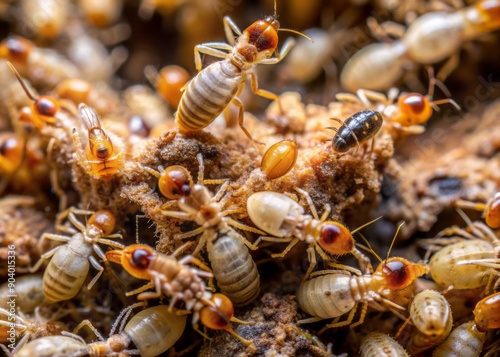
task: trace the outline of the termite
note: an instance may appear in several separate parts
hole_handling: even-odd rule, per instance
[[[22,75],[28,79],[34,86],[39,86],[52,89],[61,81],[68,78],[78,78],[80,73],[76,66],[67,59],[60,55],[54,50],[36,47],[31,41],[19,36],[11,36],[0,42],[0,57],[12,62],[18,68]]]
[[[438,105],[449,103],[460,111],[460,106],[453,99],[449,98],[438,100],[432,100],[434,93],[435,86],[438,85],[449,97],[449,93],[444,85],[434,77],[433,70],[429,68],[429,87],[427,96],[416,92],[400,94],[398,88],[393,88],[388,92],[387,96],[382,93],[364,89],[358,89],[355,95],[348,93],[340,93],[336,95],[337,100],[342,101],[357,102],[369,109],[373,109],[379,111],[385,119],[385,123],[390,127],[398,131],[409,134],[420,134],[426,129],[422,126],[432,117],[433,109]]]
[[[14,356],[19,357],[37,356],[48,357],[82,356],[99,357],[121,355],[135,355],[139,354],[144,357],[152,357],[161,354],[170,348],[179,338],[183,333],[186,321],[186,316],[180,316],[161,305],[146,309],[134,315],[125,326],[125,322],[131,314],[133,308],[144,303],[136,303],[124,309],[117,318],[110,332],[110,336],[106,341],[88,320],[84,320],[74,329],[74,333],[66,333],[62,336],[48,336],[31,341],[20,349]],[[89,344],[76,334],[83,326],[88,326],[100,340]],[[119,331],[115,333],[118,327]]]
[[[258,83],[256,74],[250,70],[257,64],[275,64],[279,62],[288,54],[294,43],[293,39],[288,39],[280,51],[277,50],[278,38],[278,31],[287,31],[303,35],[299,32],[287,29],[280,29],[280,25],[277,20],[275,0],[274,7],[274,15],[261,20],[256,21],[242,32],[234,22],[228,17],[224,17],[224,28],[228,43],[206,43],[195,46],[195,64],[198,75],[189,82],[181,98],[175,119],[177,127],[181,133],[186,133],[198,131],[206,127],[231,103],[239,107],[238,121],[239,125],[249,139],[253,140],[243,124],[244,118],[244,105],[238,97],[248,77],[250,77],[252,92],[266,98],[275,100],[279,103],[279,97],[275,94],[258,88]],[[225,59],[214,63],[202,70],[201,53]],[[239,37],[235,40],[232,33],[236,33]]]
[[[482,350],[487,335],[483,332],[479,331],[473,320],[460,325],[453,330],[445,341],[439,345],[433,353],[432,357],[478,357]]]
[[[447,338],[451,331],[453,323],[451,307],[442,294],[434,290],[425,290],[417,294],[410,305],[410,318],[417,330],[413,332],[411,339],[406,347],[409,355],[416,355],[435,346]]]
[[[414,263],[399,257],[387,258],[381,262],[373,274],[362,275],[360,271],[346,266],[340,266],[343,270],[334,269],[315,272],[311,274],[311,279],[303,281],[296,292],[296,298],[301,309],[314,317],[299,320],[298,323],[310,323],[331,318],[336,318],[349,313],[346,319],[342,321],[335,320],[331,323],[326,325],[323,329],[340,327],[348,325],[353,328],[363,323],[369,304],[388,309],[401,318],[402,314],[397,310],[405,310],[405,308],[397,305],[386,297],[391,291],[404,289],[413,283],[415,279],[427,273],[429,269],[425,263]],[[363,305],[358,322],[352,323],[356,311],[359,304]],[[328,263],[333,267],[339,267],[338,264]],[[397,229],[395,238],[401,226],[401,224]],[[392,243],[388,252],[389,254],[392,247]]]
[[[452,13],[440,12],[434,12],[426,14],[416,19],[405,32],[402,38],[391,43],[379,43],[368,45],[354,55],[344,67],[341,76],[342,86],[349,91],[354,92],[361,88],[379,91],[389,90],[403,74],[408,61],[421,64],[433,64],[450,57],[437,76],[440,80],[444,80],[458,65],[457,51],[464,42],[500,28],[500,19],[499,12],[500,4],[499,0],[483,0]]]
[[[198,240],[198,244],[192,255],[197,255],[206,244],[214,275],[222,292],[229,297],[235,305],[245,305],[253,301],[259,293],[260,287],[260,278],[256,266],[245,245],[252,249],[257,248],[232,228],[234,227],[260,234],[264,232],[240,223],[227,216],[235,211],[223,208],[230,196],[224,196],[228,187],[226,180],[214,197],[203,183],[218,183],[220,180],[204,180],[204,167],[202,155],[198,154],[199,169],[197,184],[192,184],[192,179],[190,174],[184,167],[177,165],[164,169],[160,167],[161,173],[146,167],[147,171],[159,177],[159,189],[167,197],[175,200],[167,203],[163,208],[176,204],[181,211],[162,210],[162,215],[196,222],[200,227],[191,231],[177,235],[175,239],[183,239],[201,234]]]
[[[44,233],[40,239],[49,239],[67,243],[56,247],[42,255],[40,259],[30,270],[32,272],[37,271],[46,259],[51,259],[45,271],[43,279],[43,288],[46,300],[51,303],[68,300],[74,297],[80,290],[88,274],[89,268],[89,262],[99,272],[86,287],[90,290],[102,274],[104,269],[92,254],[94,251],[101,259],[105,260],[105,255],[98,243],[104,244],[116,248],[123,248],[124,246],[109,239],[122,238],[121,234],[112,234],[115,227],[115,215],[109,210],[100,210],[95,212],[77,209],[72,207],[58,215],[57,221],[60,222],[67,217],[76,229],[58,224],[58,229],[73,235],[70,237],[58,234]],[[85,226],[76,218],[75,214],[91,215]]]
[[[474,209],[482,212],[482,214],[486,224],[492,229],[500,229],[500,192],[496,192],[486,203],[477,203],[461,200],[456,201],[455,204],[457,207]]]
[[[171,108],[177,108],[180,102],[182,95],[182,90],[190,79],[191,78],[188,72],[182,67],[175,65],[170,65],[162,68],[159,72],[152,66],[146,66],[144,70],[145,78],[155,87],[157,92],[167,101]]]
[[[40,305],[45,299],[42,286],[43,282],[43,277],[39,274],[31,274],[18,277],[16,277],[15,287],[16,303],[16,307],[23,313],[30,313],[34,311],[36,307]],[[12,283],[6,282],[0,286],[0,307],[5,309],[9,308],[8,304],[9,300],[9,295],[12,295],[12,288],[8,286]]]
[[[408,357],[409,355],[401,345],[395,340],[389,336],[379,332],[372,332],[362,339],[359,354],[360,357],[371,357],[375,356],[380,357]]]
[[[295,188],[299,193],[305,197],[309,205],[312,215],[305,214],[304,208],[295,201],[280,193],[269,191],[256,192],[247,199],[247,211],[250,218],[255,225],[273,237],[262,236],[255,242],[256,246],[262,241],[267,241],[280,243],[289,242],[288,246],[280,254],[272,254],[272,258],[284,257],[298,241],[303,241],[310,245],[307,251],[310,264],[305,277],[306,279],[316,265],[315,250],[323,260],[328,261],[332,259],[325,252],[335,255],[353,254],[358,261],[363,272],[369,272],[371,265],[369,259],[355,247],[355,243],[352,235],[356,232],[372,222],[366,224],[350,232],[344,225],[338,222],[326,220],[331,211],[331,207],[327,204],[320,219],[309,193],[301,189]]]
[[[242,322],[233,317],[234,310],[231,301],[223,294],[213,294],[209,292],[202,278],[213,278],[209,268],[198,259],[191,255],[186,256],[178,260],[175,256],[187,245],[182,246],[171,255],[166,255],[156,252],[149,246],[138,244],[134,244],[123,249],[106,252],[106,258],[110,261],[120,264],[130,274],[138,279],[151,280],[145,286],[126,293],[127,296],[140,294],[137,299],[141,300],[157,298],[164,294],[170,298],[169,308],[171,312],[177,301],[183,301],[187,310],[193,312],[192,322],[194,329],[201,333],[198,329],[198,320],[211,329],[224,329],[240,340],[246,346],[251,345],[251,341],[245,339],[235,332],[230,325],[229,321]],[[201,268],[201,270],[191,267],[187,264],[193,264]],[[144,292],[151,288],[155,288],[155,292]]]
[[[96,111],[81,102],[79,106],[79,116],[84,126],[87,131],[89,144],[85,152],[82,146],[77,128],[73,128],[73,139],[79,164],[92,176],[98,178],[110,178],[122,168],[124,163],[124,158],[121,146],[115,139],[115,146],[107,134],[106,134],[101,125],[100,118]]]

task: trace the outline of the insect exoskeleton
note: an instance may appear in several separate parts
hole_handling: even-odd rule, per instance
[[[42,41],[51,41],[60,35],[65,27],[69,17],[69,3],[60,3],[56,0],[20,0],[20,18],[18,18],[16,22],[20,22],[22,25],[22,33],[28,33]]]
[[[401,345],[395,340],[389,336],[378,332],[372,332],[362,339],[359,354],[360,357],[408,357],[409,355]]]
[[[255,250],[257,248],[232,228],[233,227],[261,234],[264,232],[240,223],[227,216],[237,211],[223,209],[230,195],[225,195],[229,183],[226,180],[216,195],[212,195],[203,183],[220,183],[224,180],[204,180],[204,166],[201,154],[197,154],[199,169],[197,184],[193,184],[190,173],[184,168],[180,166],[173,166],[166,169],[160,168],[160,173],[147,167],[146,170],[159,178],[159,189],[165,196],[176,200],[163,205],[163,209],[175,204],[179,207],[180,211],[162,210],[163,214],[167,216],[196,222],[200,227],[191,231],[177,235],[175,239],[182,239],[201,234],[198,240],[198,244],[192,255],[197,255],[208,241],[207,249],[211,263],[213,258],[213,272],[221,291],[225,294],[237,305],[245,305],[253,301],[258,295],[260,288],[260,278],[256,267],[245,245]],[[229,242],[232,238],[239,242]]]
[[[39,274],[32,274],[19,277],[16,277],[15,285],[16,307],[23,313],[30,313],[34,311],[36,307],[42,303],[45,297],[43,292],[42,285],[43,277]],[[3,308],[8,309],[9,295],[12,295],[12,288],[8,285],[12,283],[6,282],[0,286],[0,307]]]
[[[439,345],[433,353],[432,357],[476,357],[480,355],[487,335],[483,332],[479,331],[473,320],[460,325],[453,330],[445,341]]]
[[[478,210],[483,212],[483,217],[487,225],[492,229],[500,229],[500,192],[496,192],[486,203],[475,203],[463,200],[459,200],[455,203],[457,207],[464,208],[468,208]]]
[[[171,108],[177,108],[181,99],[183,90],[191,77],[185,69],[176,65],[170,65],[162,68],[159,72],[152,66],[146,66],[144,70],[145,75],[149,82],[155,87],[157,92],[167,101]]]
[[[490,268],[474,264],[466,264],[467,261],[472,260],[492,259],[494,256],[493,245],[489,242],[479,239],[473,240],[466,240],[445,246],[435,254],[434,254],[429,262],[430,273],[434,281],[443,287],[447,288],[452,286],[455,289],[472,289],[487,285],[491,272]]]
[[[286,41],[281,50],[277,52],[278,38],[278,31],[284,31],[277,20],[275,2],[275,14],[264,19],[256,21],[242,32],[234,22],[228,17],[224,17],[224,28],[228,43],[206,43],[195,46],[195,63],[198,75],[189,82],[182,96],[176,115],[176,124],[180,132],[184,133],[195,132],[206,127],[231,103],[239,107],[238,122],[240,126],[250,140],[252,136],[243,125],[244,117],[244,105],[238,97],[248,77],[250,77],[252,92],[263,97],[276,100],[280,104],[278,95],[258,88],[257,76],[251,70],[256,64],[276,64],[288,53],[294,43],[292,39]],[[201,53],[225,59],[214,63],[202,70]],[[233,33],[239,35],[236,41]]]
[[[235,233],[232,228],[227,230],[219,230],[214,239],[209,239],[207,243],[207,248],[208,256],[214,276],[221,291],[224,294],[233,302],[235,306],[243,306],[248,304],[256,299],[260,291],[260,276],[255,263],[247,248]]]
[[[361,269],[367,273],[371,267],[369,259],[355,247],[355,243],[352,234],[367,225],[364,225],[351,232],[343,225],[338,222],[326,220],[331,210],[330,206],[326,205],[323,215],[319,218],[313,202],[308,193],[300,188],[295,189],[307,199],[312,215],[304,214],[304,208],[294,200],[280,193],[269,191],[256,192],[247,199],[247,211],[250,218],[256,226],[274,237],[261,236],[254,244],[258,245],[261,241],[280,242],[290,242],[282,253],[272,255],[272,257],[284,257],[299,240],[309,244],[308,253],[310,265],[306,274],[306,279],[316,264],[315,250],[323,260],[328,261],[332,259],[325,252],[334,255],[353,254],[359,262]]]
[[[77,158],[79,163],[87,172],[87,173],[95,178],[109,179],[123,167],[124,163],[123,147],[121,142],[115,136],[114,145],[109,136],[102,128],[99,115],[93,108],[89,107],[83,103],[79,104],[79,116],[87,132],[89,144],[86,150],[83,149],[79,134],[75,127],[73,130],[73,139]]]
[[[500,28],[499,14],[500,2],[496,0],[483,0],[477,2],[473,5],[463,8],[452,13],[440,12],[427,13],[413,21],[400,40],[385,44],[371,44],[356,53],[344,67],[341,77],[342,86],[352,92],[364,88],[374,90],[386,90],[392,87],[405,71],[406,63],[410,61],[421,64],[431,64],[439,62],[449,57],[448,61],[443,65],[437,77],[443,81],[458,65],[458,51],[464,42]]]
[[[434,290],[424,290],[416,295],[410,306],[410,316],[411,320],[417,329],[412,335],[410,341],[407,345],[407,350],[410,355],[416,355],[438,344],[446,338],[451,331],[453,322],[451,307],[442,294]]]
[[[119,18],[121,14],[123,6],[123,0],[79,0],[78,3],[79,10],[82,12],[88,22],[97,27],[101,28],[105,28],[115,23]]]
[[[20,113],[20,122],[29,123],[39,129],[48,124],[54,125],[58,123],[58,114],[61,108],[61,102],[50,96],[40,96],[37,98],[32,94],[14,66],[9,61],[7,63],[17,78],[27,96],[34,102],[28,107],[23,108]]]
[[[431,117],[433,113],[433,108],[437,105],[449,103],[459,110],[461,109],[453,99],[447,98],[440,100],[433,100],[435,86],[439,85],[442,90],[449,96],[450,95],[442,83],[435,78],[431,67],[429,70],[429,87],[427,96],[419,93],[400,93],[397,88],[392,88],[387,95],[367,89],[358,89],[355,95],[348,93],[340,93],[336,95],[337,100],[345,102],[357,102],[369,109],[373,109],[379,111],[383,116],[387,125],[399,132],[411,134],[421,134],[426,129],[422,125],[426,123]]]
[[[391,290],[402,290],[412,283],[416,278],[427,273],[428,269],[427,265],[419,263],[414,263],[399,257],[393,257],[385,260],[379,265],[374,273],[362,275],[357,269],[350,268],[349,271],[357,275],[351,275],[347,270],[325,270],[312,273],[310,280],[303,281],[296,293],[296,298],[301,309],[315,317],[299,320],[298,323],[310,323],[330,318],[337,318],[349,312],[348,317],[343,321],[336,320],[326,325],[324,329],[344,326],[348,325],[352,328],[363,323],[369,304],[388,309],[400,317],[405,319],[398,310],[406,309],[385,298]],[[352,322],[359,303],[363,305],[358,322]],[[334,268],[339,265],[330,263]]]
[[[65,233],[72,234],[71,238],[65,235],[46,233],[40,239],[50,239],[66,243],[42,254],[41,258],[29,271],[37,271],[45,260],[50,259],[50,262],[45,271],[43,279],[43,288],[46,300],[51,303],[72,299],[79,292],[88,274],[89,268],[89,262],[99,272],[86,287],[91,289],[103,272],[103,268],[92,254],[94,251],[101,259],[105,260],[105,256],[98,243],[104,244],[116,248],[124,248],[121,244],[109,239],[122,238],[121,234],[112,234],[115,228],[115,215],[109,210],[90,211],[82,210],[72,207],[58,214],[57,222],[59,223],[67,217],[76,229],[58,224],[56,228]],[[90,215],[86,225],[82,224],[76,217],[76,215]]]
[[[112,327],[109,338],[106,341],[89,320],[82,321],[74,330],[71,336],[77,338],[76,333],[85,326],[92,330],[99,340],[99,341],[86,344],[87,353],[92,357],[116,355],[120,353],[127,355],[139,355],[143,357],[153,357],[162,354],[175,344],[184,331],[187,317],[184,315],[180,315],[175,311],[171,311],[168,306],[160,305],[145,309],[136,314],[125,324],[133,309],[145,303],[141,302],[129,306],[120,313]],[[74,345],[82,344],[81,340],[74,339]],[[120,329],[116,331],[119,325]]]
[[[267,178],[271,180],[279,178],[288,173],[295,165],[298,155],[298,147],[295,140],[283,140],[274,144],[268,148],[262,158],[261,165],[261,170],[265,173]]]
[[[0,327],[1,335],[0,343],[10,342],[12,345],[17,342],[16,346],[12,349],[11,354],[15,354],[19,350],[31,340],[45,337],[46,336],[60,335],[64,331],[66,331],[66,324],[56,320],[59,316],[48,319],[41,315],[37,309],[33,317],[28,317],[21,313],[16,314],[11,311],[1,308],[0,309],[0,315],[5,316],[5,319],[0,319]],[[16,333],[15,342],[11,340],[12,337],[11,332],[13,329]],[[8,339],[4,339],[3,332],[7,332]],[[4,348],[3,344],[0,348]]]
[[[0,43],[0,57],[14,63],[22,75],[28,79],[34,86],[54,88],[62,79],[79,77],[79,71],[76,66],[67,59],[60,55],[54,50],[36,47],[33,42],[19,36],[10,36]]]
[[[233,317],[233,307],[231,301],[221,294],[213,294],[208,291],[205,283],[201,278],[212,278],[213,276],[208,267],[192,255],[186,256],[178,260],[174,257],[187,245],[182,246],[171,255],[166,255],[156,252],[150,246],[135,244],[120,250],[114,250],[106,252],[106,259],[119,264],[130,274],[139,279],[150,280],[150,282],[142,287],[127,293],[127,296],[142,293],[138,296],[139,300],[151,299],[160,297],[162,293],[171,298],[168,308],[172,310],[176,302],[180,300],[185,303],[186,310],[193,312],[192,322],[194,329],[198,331],[198,320],[211,329],[224,329],[236,337],[246,345],[250,345],[251,341],[246,340],[235,332],[230,325],[229,321],[241,322]],[[204,270],[195,269],[186,264],[193,264]],[[155,288],[155,292],[144,292],[151,288]]]
[[[496,293],[488,296],[483,299],[477,303],[475,307],[473,312],[475,317],[475,323],[478,330],[484,332],[491,329],[500,329],[500,292]]]
[[[354,147],[358,148],[362,143],[372,139],[372,152],[374,147],[374,138],[382,126],[383,122],[383,117],[379,112],[371,110],[366,110],[354,114],[343,122],[337,118],[331,118],[341,124],[340,128],[331,127],[327,128],[334,130],[336,133],[332,140],[332,147],[334,151],[339,153],[344,154]]]
[[[76,105],[80,103],[88,103],[90,94],[93,90],[93,87],[91,83],[85,80],[76,78],[68,78],[59,83],[54,90],[58,97],[70,100]]]
[[[350,92],[354,92],[361,88],[378,91],[390,89],[395,83],[404,73],[403,66],[405,62],[404,55],[406,52],[406,47],[402,41],[396,41],[392,43],[377,43],[366,46],[351,57],[344,67],[342,71],[340,79],[343,88]]]

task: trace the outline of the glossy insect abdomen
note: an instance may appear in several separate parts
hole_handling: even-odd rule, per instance
[[[181,131],[194,131],[203,129],[211,123],[227,106],[236,94],[244,77],[240,69],[228,61],[224,61],[216,62],[207,67],[191,80],[182,97],[176,115],[176,124]]]
[[[239,239],[229,236],[222,236],[213,243],[209,242],[208,251],[212,269],[218,285],[222,292],[230,298],[234,305],[239,306],[247,305],[257,297],[260,291],[260,277],[256,265],[248,251],[248,249]]]

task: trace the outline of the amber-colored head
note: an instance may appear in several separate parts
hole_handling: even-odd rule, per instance
[[[385,282],[385,287],[391,290],[397,290],[407,288],[417,278],[427,273],[429,269],[426,264],[414,263],[400,257],[392,257],[394,258],[389,258],[382,262],[377,268],[374,274],[382,276]]]
[[[433,110],[428,99],[424,96],[418,93],[408,93],[400,96],[398,100],[398,106],[401,112],[399,118],[396,119],[401,125],[408,126],[422,124],[426,123],[432,115]]]
[[[173,199],[179,199],[180,197],[188,195],[190,190],[190,186],[192,186],[192,179],[190,173],[183,167],[179,165],[174,165],[166,168],[162,173],[159,179],[158,185],[160,191],[166,198]]]
[[[92,214],[88,220],[87,225],[92,225],[102,231],[103,235],[107,236],[108,235],[112,234],[115,228],[116,222],[116,217],[111,211],[107,210],[99,210]]]
[[[278,35],[279,23],[275,17],[268,17],[265,19],[256,21],[244,30],[244,34],[248,37],[248,43],[255,46],[257,53],[266,55],[263,57],[270,57],[275,50],[278,44]],[[249,50],[248,52],[245,51],[241,52],[247,60],[248,62],[252,62],[256,60],[254,52]]]
[[[155,259],[156,255],[155,251],[151,247],[140,244],[135,244],[129,246],[122,250],[114,250],[106,252],[106,258],[110,261],[121,264],[126,271],[133,276],[139,279],[149,280],[150,276],[148,271],[150,263]]]
[[[110,140],[101,128],[94,128],[89,130],[89,148],[91,153],[94,158],[101,160],[107,160],[113,153],[113,146]]]
[[[224,295],[219,293],[217,293],[212,296],[211,301],[215,306],[208,305],[202,308],[200,312],[200,319],[203,324],[209,328],[218,330],[219,329],[227,329],[230,325],[230,321],[234,313],[234,308],[232,303],[230,299]]]
[[[484,212],[484,218],[486,223],[490,228],[495,229],[500,229],[500,192],[497,192],[492,199],[487,202]]]
[[[71,100],[73,103],[78,104],[84,102],[88,102],[89,95],[92,90],[92,86],[89,82],[82,79],[70,78],[71,79],[66,79],[59,83],[55,89],[56,94],[60,98]]]
[[[352,252],[354,245],[354,240],[351,233],[348,228],[341,224],[337,222],[331,221],[327,221],[322,224],[319,238],[318,242],[323,249],[329,253],[333,255],[341,255],[346,254]]]
[[[32,42],[22,37],[15,36],[11,36],[6,39],[0,43],[0,57],[13,62],[22,64],[26,63],[28,58],[31,53],[33,46],[34,46]]]
[[[298,148],[297,143],[293,140],[283,140],[272,145],[265,153],[262,158],[261,165],[261,169],[266,175],[268,179],[272,180],[283,176],[293,168],[296,162],[298,155]]]
[[[179,66],[173,65],[164,67],[159,71],[155,86],[158,92],[169,104],[173,108],[177,108],[181,98],[182,94],[181,90],[190,79],[191,78],[188,72],[183,68]]]
[[[500,28],[500,0],[483,0],[477,2],[473,5],[478,11],[481,17],[481,21],[477,22],[480,27],[482,32],[486,32],[493,31]]]
[[[487,330],[498,329],[500,328],[500,292],[498,292],[489,296],[488,296],[477,303],[475,308],[473,312],[475,317],[475,322],[478,330],[482,332],[486,332]]]
[[[13,136],[9,136],[4,138],[4,140],[0,144],[0,171],[5,173],[10,172],[19,166],[21,162],[23,155],[23,140]]]
[[[55,123],[55,117],[60,108],[60,104],[55,98],[48,96],[40,96],[33,104],[34,113],[43,121],[49,123]]]

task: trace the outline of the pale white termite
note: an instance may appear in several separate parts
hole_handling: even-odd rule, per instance
[[[72,207],[59,214],[57,220],[59,224],[66,216],[76,229],[58,224],[57,229],[73,235],[70,237],[58,234],[44,233],[41,239],[49,239],[67,243],[42,254],[41,258],[29,271],[37,271],[44,261],[51,258],[50,262],[45,271],[43,279],[43,290],[47,301],[53,303],[71,299],[79,292],[88,274],[89,268],[89,262],[99,272],[88,285],[88,289],[92,288],[103,272],[103,268],[92,254],[94,251],[101,259],[105,260],[105,255],[98,243],[105,244],[115,248],[124,249],[123,245],[113,241],[108,238],[121,238],[121,234],[111,234],[115,226],[115,215],[109,210],[100,210],[95,212],[77,209]],[[74,214],[91,215],[86,225],[83,225]]]
[[[16,306],[22,313],[30,313],[34,311],[36,307],[40,305],[44,299],[42,284],[43,279],[41,274],[31,274],[18,277],[16,277],[15,283],[6,282],[0,286],[0,307],[3,308],[8,309],[9,295],[17,295],[15,299]]]
[[[327,324],[325,328],[339,327],[348,325],[352,328],[363,323],[369,303],[386,308],[401,317],[401,314],[397,311],[406,309],[387,299],[386,295],[390,294],[390,290],[402,290],[412,283],[416,278],[428,272],[428,268],[425,264],[415,263],[399,257],[387,258],[381,263],[373,274],[360,275],[359,271],[352,269],[357,275],[353,276],[343,270],[326,270],[313,273],[311,279],[302,282],[296,294],[297,301],[302,310],[315,317],[299,320],[298,323],[310,323],[330,318],[335,318],[349,312],[348,317],[343,321]],[[363,304],[359,320],[351,325],[358,305]]]
[[[198,131],[209,125],[227,106],[230,102],[239,107],[238,123],[249,139],[252,135],[243,127],[244,113],[244,105],[237,96],[241,91],[246,81],[250,76],[252,92],[263,97],[279,101],[278,95],[258,88],[257,76],[250,70],[257,64],[276,64],[289,52],[294,43],[293,39],[287,40],[280,51],[277,51],[278,39],[278,31],[285,31],[298,32],[286,29],[280,29],[276,14],[276,1],[275,3],[275,14],[264,19],[256,21],[242,32],[234,22],[227,16],[223,19],[225,32],[228,43],[219,42],[202,44],[195,46],[195,64],[198,74],[188,84],[183,94],[177,110],[175,121],[180,131],[184,133]],[[225,59],[214,63],[202,70],[201,53]],[[236,41],[233,33],[239,35]],[[271,57],[274,53],[276,57]]]
[[[379,332],[372,332],[365,337],[361,342],[359,357],[408,357],[408,354],[402,346],[395,340],[389,336]]]
[[[446,340],[437,347],[432,356],[435,357],[478,357],[481,353],[486,337],[485,333],[478,330],[474,322],[475,321],[469,321],[455,328],[450,334]]]
[[[86,319],[75,328],[75,333],[84,326],[91,328],[100,341],[87,343],[77,335],[71,334],[64,336],[54,336],[39,338],[27,344],[16,353],[13,357],[42,356],[62,357],[69,356],[87,356],[96,357],[113,356],[123,352],[127,355],[140,355],[144,357],[153,357],[163,353],[175,344],[184,331],[187,317],[170,311],[168,306],[160,305],[146,309],[138,313],[125,325],[132,308],[143,303],[139,303],[124,309],[118,317],[111,330],[110,336],[106,341],[101,335]],[[120,331],[114,334],[119,325]]]
[[[448,337],[451,331],[453,322],[451,308],[449,304],[442,294],[434,290],[425,290],[417,294],[410,305],[410,317],[417,330],[413,333],[409,342],[406,347],[409,355],[416,355],[438,344]]]
[[[499,249],[500,251],[500,240],[491,229],[482,222],[477,221],[473,222],[459,209],[458,211],[462,216],[468,225],[467,229],[453,226],[444,230],[438,234],[437,238],[427,240],[429,248],[428,254],[441,245],[446,245],[433,255],[429,263],[431,271],[431,275],[435,282],[444,287],[452,287],[456,289],[473,289],[486,285],[494,273],[494,269],[500,268]],[[454,236],[451,238],[442,238],[446,236]]]
[[[197,184],[191,184],[191,176],[185,168],[177,165],[160,170],[161,174],[146,167],[147,171],[159,177],[159,189],[166,197],[178,199],[166,203],[163,208],[176,204],[180,210],[162,210],[162,213],[166,216],[193,221],[201,226],[197,229],[175,236],[176,239],[182,239],[201,234],[198,240],[198,245],[192,254],[196,256],[206,244],[214,276],[223,294],[227,295],[235,305],[245,305],[253,301],[257,296],[260,290],[260,277],[255,264],[246,246],[256,249],[251,243],[232,228],[234,227],[260,234],[264,232],[240,223],[228,216],[235,211],[223,208],[231,195],[225,195],[228,186],[227,180],[214,196],[203,183],[218,183],[223,180],[204,180],[204,167],[202,155],[198,154],[199,169]]]
[[[310,264],[306,274],[306,279],[316,265],[315,250],[325,262],[332,259],[324,252],[334,255],[353,254],[358,261],[363,272],[368,272],[371,268],[370,260],[356,248],[352,234],[366,226],[366,224],[350,232],[344,225],[338,222],[326,220],[331,210],[330,206],[326,204],[324,214],[320,218],[309,194],[304,190],[297,188],[295,189],[307,199],[312,215],[305,214],[304,208],[297,202],[281,193],[266,191],[254,193],[247,199],[247,210],[250,218],[255,225],[274,237],[260,237],[254,245],[258,245],[260,241],[280,242],[290,242],[282,253],[272,255],[272,257],[284,257],[299,240],[309,244],[307,252]]]
[[[438,78],[442,80],[448,76],[458,65],[458,60],[456,53],[464,41],[470,40],[500,27],[500,16],[498,16],[500,5],[500,1],[494,0],[483,0],[452,13],[440,12],[428,13],[420,17],[413,22],[400,40],[385,44],[373,44],[365,47],[354,55],[344,67],[341,77],[342,86],[352,92],[359,89],[384,90],[391,88],[404,72],[405,63],[409,61],[421,64],[431,64],[439,62],[446,58],[451,57],[438,74]]]

